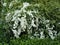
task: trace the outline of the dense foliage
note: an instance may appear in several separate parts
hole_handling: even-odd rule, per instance
[[[41,40],[36,40],[36,42],[38,41],[38,43],[34,44],[35,41],[34,38],[37,38],[37,39],[44,39],[45,40],[45,38],[51,38],[51,39],[56,39],[57,38],[59,39],[60,36],[60,1],[59,0],[2,0],[0,1],[1,4],[0,4],[0,11],[1,13],[0,13],[0,42],[3,42],[4,43],[4,42],[10,43],[10,45],[19,45],[19,42],[21,42],[21,45],[24,45],[26,43],[26,45],[28,45],[29,42],[29,45],[30,45],[31,42],[31,45],[37,45],[38,44],[42,45],[42,44],[44,45],[43,43],[39,43]],[[28,43],[24,42],[26,40],[24,39],[24,41],[23,42],[21,42],[22,40],[21,39],[17,39],[15,40],[14,38],[16,37],[16,38],[20,38],[21,37],[23,38],[23,37],[25,37],[25,35],[27,35],[26,38],[28,38],[29,40],[27,40]],[[54,43],[55,45],[60,45],[58,44],[59,43],[59,41],[55,42],[53,41],[53,44],[52,43],[50,45],[53,45]],[[48,39],[46,40],[46,42],[42,40],[42,42],[46,43],[45,45],[49,45],[47,44],[47,40],[50,40]],[[15,41],[17,41],[17,43],[15,44]],[[18,42],[18,40],[21,40],[21,41]],[[30,39],[33,39],[33,40],[30,40]],[[8,45],[8,44],[5,44],[5,45]],[[55,44],[56,42],[57,44]],[[23,37],[22,36],[23,35]],[[9,39],[7,40],[7,39]],[[30,41],[32,41],[30,42]],[[11,44],[11,43],[13,43]],[[1,45],[3,45],[1,44]],[[30,39],[29,38],[30,38]],[[13,40],[12,39],[13,39]],[[12,40],[12,41],[11,40]],[[33,41],[34,40],[34,41]],[[49,43],[49,42],[48,42]]]

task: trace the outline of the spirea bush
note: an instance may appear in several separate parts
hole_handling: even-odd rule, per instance
[[[20,35],[21,35],[22,32],[26,32],[27,35],[28,35],[28,37],[32,39],[32,38],[40,38],[40,39],[49,38],[53,39],[59,35],[60,35],[59,33],[60,31],[56,29],[56,27],[57,25],[60,25],[60,22],[59,21],[56,23],[57,20],[60,19],[60,17],[57,18],[57,17],[55,17],[56,18],[56,20],[55,19],[53,19],[53,17],[52,17],[54,15],[55,12],[53,10],[55,10],[55,8],[54,8],[55,6],[57,6],[56,9],[59,9],[59,6],[56,5],[52,5],[49,3],[45,6],[44,0],[43,3],[41,2],[40,3],[30,3],[26,1],[26,2],[22,2],[18,0],[9,1],[8,3],[7,0],[1,1],[2,4],[2,13],[1,14],[4,15],[6,22],[9,25],[10,29],[7,30],[11,30],[16,38],[19,38]],[[60,27],[60,26],[57,27],[58,28],[60,29],[59,27]],[[49,6],[48,9],[47,6]],[[53,4],[55,4],[54,2]],[[51,7],[49,5],[51,5]],[[51,11],[53,11],[53,13]],[[58,14],[55,14],[58,15]],[[54,24],[57,24],[57,25]],[[51,2],[52,3],[52,2]],[[53,6],[54,6],[54,7]],[[57,8],[58,7],[58,8]],[[51,8],[52,8],[52,9]],[[60,14],[60,13],[59,13]],[[53,14],[53,15],[52,15]],[[50,16],[49,15],[50,15]],[[51,16],[52,15],[52,16]],[[50,17],[51,17],[51,18]]]

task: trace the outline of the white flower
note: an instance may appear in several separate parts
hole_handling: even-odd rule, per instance
[[[49,28],[49,24],[46,24],[46,27]]]
[[[21,27],[18,27],[18,35],[22,34],[21,33]]]
[[[6,8],[7,4],[8,3],[3,3],[3,7],[4,5]]]
[[[33,16],[32,11],[27,11],[27,15],[28,13],[32,18]]]
[[[50,22],[50,20],[46,20],[46,22]]]
[[[21,33],[21,29],[19,27],[18,30],[14,30],[12,29],[13,32],[15,37],[18,38],[19,38],[19,36]]]
[[[14,2],[12,2],[14,1],[10,2],[9,7],[10,9],[12,7]]]
[[[29,6],[30,4],[26,2],[23,3],[23,8],[25,8]]]
[[[38,38],[39,35],[36,31],[34,35],[35,36],[37,36]]]
[[[26,17],[21,17],[21,26],[22,28],[26,28],[27,22],[25,18]]]
[[[58,24],[60,24],[59,22]]]
[[[45,37],[43,33],[43,31],[41,31],[40,34],[40,39],[44,39]]]
[[[15,10],[14,13],[14,15],[18,16],[16,15],[19,14],[20,14],[21,10]]]
[[[31,35],[30,39],[34,39],[33,35],[32,37]]]
[[[54,25],[51,27],[48,26],[51,24],[46,24],[46,28],[49,30],[52,30],[54,27]]]
[[[16,17],[12,17],[14,18],[10,21],[15,21]]]
[[[56,38],[53,36],[53,32],[51,30],[47,30],[49,31],[49,35],[51,38],[52,39]]]
[[[54,30],[53,32],[55,37],[56,35],[57,37],[57,31]]]
[[[35,23],[34,25],[34,20],[32,18],[31,26],[36,27]]]
[[[18,38],[19,38],[18,32],[17,31],[12,29],[13,32],[15,37]]]
[[[18,20],[15,20],[14,24],[13,25],[14,30],[16,27],[17,29],[18,24]]]
[[[5,18],[7,22],[11,19],[11,13],[7,13],[6,17]]]

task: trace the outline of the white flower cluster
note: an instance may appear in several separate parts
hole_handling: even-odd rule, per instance
[[[32,11],[30,10],[28,11],[26,9],[28,6],[32,6],[29,3],[26,2],[24,3],[23,3],[23,7],[20,10],[16,10],[13,12],[13,14],[9,13],[6,15],[6,20],[8,22],[8,21],[14,22],[12,30],[13,31],[14,35],[16,38],[19,38],[20,33],[21,34],[21,32],[23,32],[23,31],[27,31],[30,36],[32,34],[32,36],[39,37],[40,39],[44,39],[45,37],[44,31],[46,26],[46,31],[48,31],[48,34],[50,36],[51,39],[54,39],[57,34],[57,31],[52,31],[54,27],[54,25],[52,27],[49,27],[50,24],[49,24],[50,20],[47,20],[44,17],[41,16],[36,16],[34,14],[40,13],[39,12],[34,10]],[[12,2],[10,3],[9,8],[11,8],[13,5],[12,5]],[[45,25],[45,27],[42,26]],[[33,13],[35,13],[33,14]],[[42,25],[42,24],[44,24]],[[53,34],[53,33],[55,33]]]

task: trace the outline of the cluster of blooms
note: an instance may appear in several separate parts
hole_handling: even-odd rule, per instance
[[[31,11],[31,10],[28,10],[28,11],[26,10],[27,7],[32,6],[28,3],[27,2],[23,3],[23,7],[20,10],[15,10],[12,15],[10,12],[9,13],[7,13],[7,15],[6,15],[5,19],[6,19],[7,22],[10,21],[10,22],[15,22],[13,23],[13,28],[11,29],[13,31],[14,35],[16,38],[19,38],[19,36],[21,34],[21,32],[27,31],[28,32],[28,37],[32,37],[33,36],[33,37],[39,37],[40,39],[43,39],[47,37],[50,37],[51,39],[54,39],[56,36],[57,35],[57,31],[53,30],[54,27],[54,25],[51,26],[50,28],[50,23],[49,22],[50,22],[50,20],[47,20],[43,17],[41,15],[40,16],[38,15],[37,17],[35,14],[40,13],[38,11],[35,11],[35,10]],[[10,3],[9,8],[14,5]],[[3,4],[4,6],[6,6],[6,3]],[[46,30],[47,32],[45,32]],[[47,33],[46,35],[45,33]],[[45,32],[45,33],[44,32]]]

